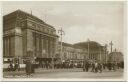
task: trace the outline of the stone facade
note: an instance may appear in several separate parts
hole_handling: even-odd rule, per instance
[[[78,60],[83,61],[85,55],[87,55],[87,50],[81,48],[75,47],[71,44],[62,42],[62,55],[60,51],[61,51],[61,43],[59,42],[58,44],[57,53],[60,57],[61,59],[67,61],[65,60],[69,60],[78,61],[76,60],[80,61]]]
[[[18,10],[4,16],[3,19],[3,49],[4,47],[3,56],[6,57],[30,57],[47,58],[55,58],[56,49],[56,45],[58,41],[58,35],[57,37],[55,28],[47,24],[38,18],[32,15],[27,13],[20,10]]]
[[[114,51],[110,53],[109,56],[108,61],[113,62],[118,62],[116,63],[124,62],[123,53],[115,51]]]
[[[91,41],[87,42],[82,42],[74,44],[74,46],[80,47],[87,50],[87,56],[86,54],[85,59],[88,59],[93,61],[94,60],[105,62],[107,62],[108,52],[107,47],[98,43],[94,41]]]

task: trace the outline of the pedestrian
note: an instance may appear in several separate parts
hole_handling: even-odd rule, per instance
[[[106,63],[104,61],[103,65],[103,69],[107,68],[106,67]]]
[[[99,63],[95,62],[95,73],[99,72],[98,71],[98,64]]]
[[[8,67],[8,71],[13,71],[13,65],[11,61]]]
[[[31,72],[31,64],[30,60],[27,60],[26,63],[26,73],[28,77],[30,76]]]
[[[118,61],[117,66],[118,70],[120,67],[120,63]]]
[[[17,60],[14,66],[14,71],[18,70],[18,63]]]
[[[75,68],[77,68],[78,63],[77,65],[76,61],[74,65],[75,65]]]
[[[19,62],[17,63],[18,67],[18,71],[20,71],[20,63]]]
[[[110,62],[109,61],[107,67],[108,65],[108,70],[111,71],[112,67],[112,63]]]
[[[116,62],[114,60],[112,67],[113,65],[113,70],[116,71]]]
[[[46,61],[46,69],[48,69],[48,61]]]
[[[89,68],[89,63],[88,60],[85,64],[85,67],[87,73]]]
[[[85,71],[85,61],[83,61],[83,71]]]
[[[95,72],[95,64],[93,62],[91,65],[92,69],[91,72]]]
[[[102,63],[99,62],[98,65],[98,69],[101,74],[102,72],[102,67],[103,67]]]
[[[32,61],[31,66],[31,73],[35,73],[34,61]]]

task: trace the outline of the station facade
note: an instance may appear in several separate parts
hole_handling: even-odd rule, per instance
[[[63,42],[62,43],[62,54],[61,51],[61,42],[58,42],[58,46],[57,53],[58,54],[62,61],[71,61],[78,62],[82,62],[84,58],[87,54],[87,50],[85,49],[81,49],[83,48],[76,47],[72,44],[67,43]]]
[[[97,60],[95,61],[107,62],[108,60],[108,51],[106,46],[104,45],[99,44],[98,42],[92,41],[89,41],[85,42],[80,42],[73,45],[76,46],[77,46],[82,48],[86,50],[87,50],[87,56],[86,54],[85,59],[92,60],[90,61],[94,61]]]
[[[40,19],[35,16],[32,15],[20,10],[17,10],[9,14],[4,16],[3,19],[3,54],[4,58],[11,58],[18,57],[20,58],[33,57],[38,60],[43,61],[41,60],[50,61],[53,59],[56,59],[55,52],[56,54],[56,46],[58,42],[58,36],[56,34],[56,30],[53,26],[49,25]]]

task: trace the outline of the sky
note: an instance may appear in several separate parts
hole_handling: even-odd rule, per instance
[[[102,45],[108,44],[108,48],[110,51],[110,46],[109,44],[112,40],[113,42],[113,48],[115,48],[119,51],[123,51],[124,45],[123,47],[125,33],[124,32],[124,6],[123,2],[107,1],[102,1],[104,2],[98,1],[90,1],[92,2],[86,1],[80,1],[82,2],[76,1],[70,1],[72,2],[66,1],[62,1],[58,2],[53,1],[41,2],[42,1],[34,2],[35,1],[31,2],[24,1],[26,2],[3,2],[3,15],[5,15],[14,11],[18,9],[20,9],[23,11],[30,13],[31,13],[32,10],[32,14],[36,16],[44,21],[49,24],[53,26],[57,29],[58,31],[61,27],[65,33],[64,37],[63,35],[63,40],[64,42],[73,44],[79,42],[84,42],[88,39],[91,41],[95,41],[101,44]]]

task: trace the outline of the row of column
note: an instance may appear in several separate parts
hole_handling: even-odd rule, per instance
[[[13,51],[15,47],[14,46],[13,47],[14,43],[13,37],[9,36],[8,37],[4,37],[3,40],[3,52],[4,56],[9,56],[7,57],[14,56],[14,51]]]
[[[89,59],[95,59],[100,60],[100,55],[102,54],[98,53],[92,53],[94,54],[89,54]]]
[[[4,56],[9,56],[10,48],[9,50],[10,45],[10,42],[8,37],[4,37],[3,42],[4,54]]]
[[[64,52],[63,55],[63,59],[67,58],[68,59],[83,59],[83,55],[85,54],[80,53],[76,53],[68,52]]]
[[[35,54],[36,56],[45,58],[49,58],[54,57],[52,56],[56,54],[54,54],[55,50],[55,39],[52,37],[45,36],[40,34],[34,33],[35,35],[34,39],[35,38],[34,42],[35,52]]]

